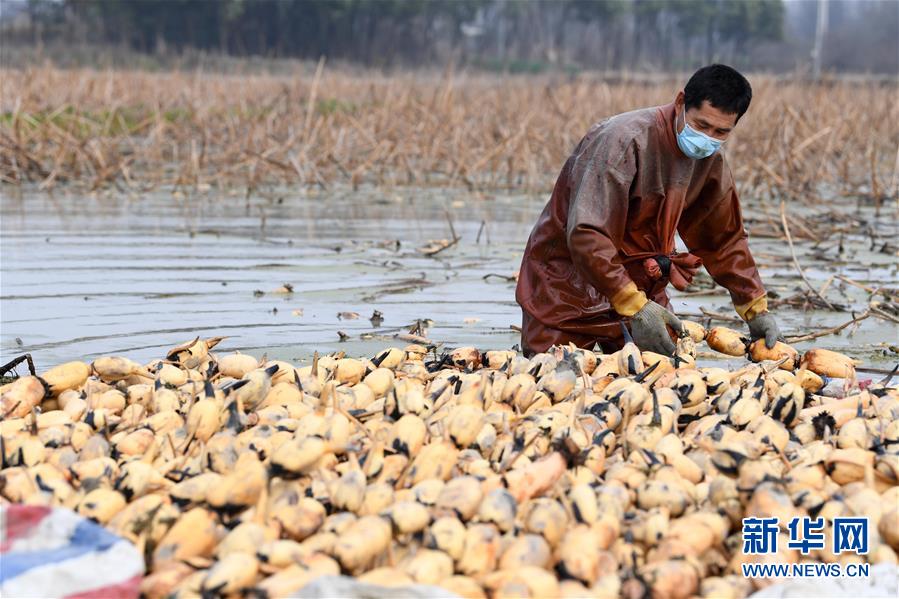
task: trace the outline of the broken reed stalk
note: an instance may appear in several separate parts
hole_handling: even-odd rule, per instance
[[[786,217],[785,201],[781,200],[780,211],[782,224],[788,243],[793,262],[798,273],[810,291],[832,310],[837,309],[825,298],[818,291],[810,282],[807,278],[798,260],[790,232]]]
[[[0,376],[5,375],[14,369],[23,362],[27,364],[29,372],[33,377],[36,373],[34,364],[30,353],[26,353],[1,366],[0,367]]]
[[[786,336],[786,342],[792,344],[811,340],[830,335],[835,334],[852,325],[862,321],[871,316],[871,312],[866,310],[864,313],[840,325],[810,334],[798,336]]]

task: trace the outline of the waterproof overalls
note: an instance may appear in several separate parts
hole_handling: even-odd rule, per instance
[[[736,310],[746,321],[766,309],[766,293],[749,249],[733,178],[722,151],[700,161],[686,157],[677,146],[675,127],[675,107],[673,103],[617,115],[593,125],[564,165],[549,200],[530,235],[521,264],[515,297],[523,311],[522,348],[527,354],[544,351],[553,345],[571,343],[588,349],[598,344],[606,351],[613,351],[623,344],[619,322],[634,314],[649,299],[669,308],[667,283],[684,290],[702,264],[717,283],[729,290]],[[690,253],[675,253],[675,233],[679,233]]]

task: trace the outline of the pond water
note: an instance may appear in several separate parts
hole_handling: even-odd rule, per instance
[[[546,199],[545,195],[484,195],[462,191],[405,189],[384,191],[341,189],[252,199],[210,191],[182,198],[159,192],[135,197],[124,194],[74,195],[5,190],[0,209],[0,364],[29,351],[40,369],[68,360],[118,354],[145,361],[162,356],[169,347],[197,336],[227,336],[218,349],[288,360],[306,359],[314,352],[346,351],[350,355],[370,355],[383,346],[407,344],[393,335],[405,333],[420,319],[428,321],[427,337],[448,347],[473,344],[483,349],[512,347],[519,336],[509,325],[520,325],[520,312],[514,300],[514,284],[506,279],[516,271],[527,236]],[[869,237],[862,231],[844,233],[842,255],[833,239],[809,253],[809,242],[797,242],[797,250],[810,282],[818,288],[838,273],[868,287],[897,286],[896,254],[871,251]],[[890,367],[897,356],[888,346],[897,344],[899,325],[871,317],[840,335],[797,345],[801,348],[819,346],[848,352],[879,368]],[[784,298],[803,289],[783,240],[757,238],[752,241],[766,284]],[[783,307],[777,311],[786,334],[804,334],[850,320],[850,312],[807,311]],[[728,296],[719,288],[685,296],[676,292],[672,302],[679,313],[700,316],[700,308],[733,315]],[[826,296],[861,312],[867,303],[868,292],[834,279]],[[460,242],[430,258],[418,250],[431,240],[451,238],[450,220]],[[895,219],[865,214],[883,235],[896,237]],[[368,320],[376,309],[384,316],[380,324]],[[748,209],[749,228],[759,215]],[[275,292],[287,283],[293,293]],[[858,214],[856,206],[846,206],[847,213]]]

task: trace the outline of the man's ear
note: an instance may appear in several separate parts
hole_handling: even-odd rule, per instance
[[[680,90],[677,94],[675,99],[675,103],[679,111],[681,107],[683,107],[685,100],[685,94],[683,90]]]

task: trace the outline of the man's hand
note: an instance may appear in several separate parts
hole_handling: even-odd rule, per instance
[[[764,312],[754,317],[747,323],[750,330],[751,340],[764,339],[766,347],[769,349],[773,348],[776,342],[785,340],[773,316],[768,312]]]
[[[683,332],[683,325],[677,317],[656,302],[648,301],[645,306],[631,317],[631,328],[634,341],[640,349],[670,356],[674,354],[676,347],[666,327],[668,325],[680,336]]]

